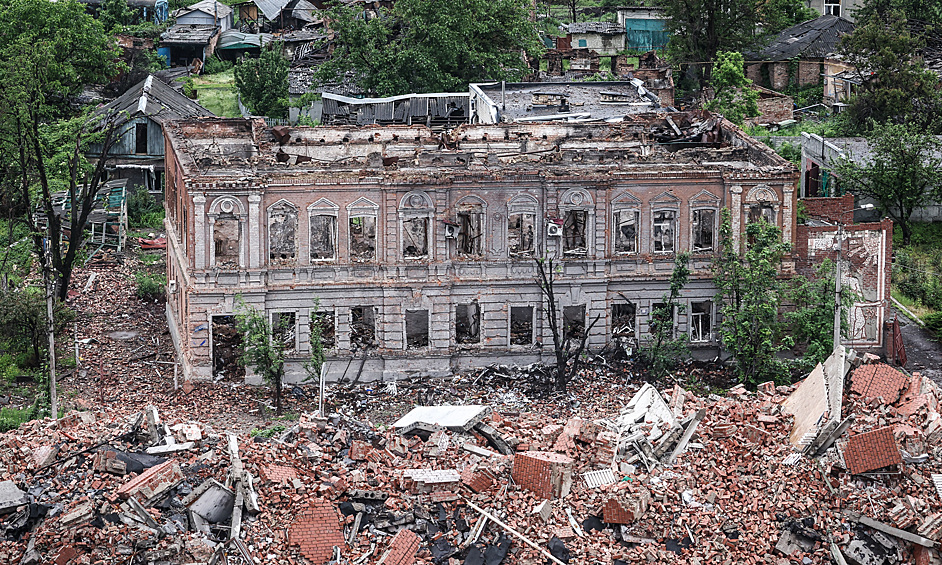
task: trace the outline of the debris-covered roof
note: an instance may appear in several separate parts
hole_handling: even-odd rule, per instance
[[[197,44],[204,45],[209,43],[213,36],[218,33],[218,27],[213,25],[177,24],[170,28],[161,35],[161,44]]]
[[[236,49],[259,48],[271,42],[273,38],[272,34],[266,33],[252,34],[239,31],[234,29],[230,29],[221,33],[217,46],[218,49]]]
[[[197,117],[213,117],[213,113],[174,89],[152,75],[132,87],[116,99],[96,110],[96,114],[100,116],[116,115],[119,123],[140,116],[146,116],[159,123],[174,120]]]
[[[855,27],[853,23],[841,17],[830,15],[824,15],[817,18],[803,22],[782,31],[766,46],[757,53],[747,54],[748,58],[766,61],[785,61],[797,57],[809,59],[823,58],[835,52],[839,41],[842,36],[853,31]]]
[[[625,27],[613,22],[574,22],[566,25],[568,33],[575,34],[591,34],[614,35],[625,34]]]
[[[633,79],[628,81],[604,82],[555,82],[551,84],[534,82],[530,83],[480,83],[469,85],[480,114],[484,105],[502,121],[514,122],[527,121],[564,121],[603,120],[611,118],[620,119],[626,115],[650,112],[660,107],[660,98],[645,88],[643,80]]]

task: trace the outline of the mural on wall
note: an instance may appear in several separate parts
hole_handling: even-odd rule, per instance
[[[885,280],[881,268],[881,258],[883,247],[883,232],[876,230],[859,230],[845,233],[841,267],[841,276],[843,288],[856,294],[858,298],[848,312],[849,331],[848,338],[851,344],[876,345],[881,341],[881,323]],[[819,259],[831,255],[836,247],[836,231],[810,233],[808,243],[809,259]]]

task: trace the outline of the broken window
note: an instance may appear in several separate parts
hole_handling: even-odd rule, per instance
[[[692,238],[694,251],[706,251],[714,249],[715,210],[693,210],[693,233]]]
[[[479,304],[475,301],[468,304],[462,304],[456,305],[456,327],[455,325],[456,341],[459,344],[471,344],[480,342],[480,331],[481,313]]]
[[[241,334],[237,329],[235,317],[231,315],[212,317],[212,340],[213,374],[214,378],[219,379],[230,378],[237,381],[245,376],[245,368],[240,362],[242,341]]]
[[[483,252],[483,228],[484,218],[483,207],[478,204],[470,204],[459,207],[457,215],[457,219],[459,226],[459,231],[457,239],[457,249],[459,256],[480,256]]]
[[[669,309],[666,303],[653,303],[651,310],[651,316],[649,322],[649,333],[652,334],[656,331],[658,325],[665,324],[670,328],[674,328],[674,314],[673,309]]]
[[[764,219],[768,223],[775,226],[775,211],[773,205],[759,203],[749,206],[748,223],[758,222],[760,219]]]
[[[635,330],[636,324],[636,307],[634,303],[629,302],[625,303],[612,304],[612,338],[637,338]]]
[[[565,213],[563,228],[563,249],[564,255],[571,256],[584,256],[587,252],[587,247],[586,234],[588,213],[584,210],[570,210]]]
[[[423,258],[428,256],[428,247],[429,217],[412,217],[403,219],[403,256],[406,258]]]
[[[691,303],[690,340],[693,342],[706,342],[711,340],[712,336],[712,302],[708,301]]]
[[[147,154],[147,139],[148,125],[145,121],[144,123],[135,123],[135,154]]]
[[[283,266],[294,265],[296,258],[296,238],[298,218],[298,213],[295,207],[286,202],[282,202],[273,206],[269,211],[269,263],[274,266]]]
[[[376,346],[375,335],[375,309],[370,306],[364,306],[360,307],[353,307],[350,311],[351,316],[350,325],[350,337],[351,349],[372,348]]]
[[[576,305],[572,306],[563,306],[563,336],[564,340],[572,340],[576,341],[581,340],[585,332],[585,305]]]
[[[533,343],[533,306],[515,306],[510,308],[510,345],[529,345]]]
[[[273,341],[282,345],[285,353],[293,353],[296,349],[296,318],[294,312],[274,312],[272,315],[272,335]]]
[[[640,221],[640,213],[635,210],[622,210],[614,212],[614,227],[615,231],[614,242],[614,249],[616,254],[633,253],[638,252],[638,229]]]
[[[406,344],[408,349],[416,349],[428,347],[429,343],[429,310],[407,310],[405,316]]]
[[[653,250],[656,252],[674,252],[674,241],[676,215],[676,211],[655,211],[653,225]]]
[[[335,345],[335,320],[333,311],[318,311],[312,313],[309,321],[310,327],[310,335],[314,336],[315,332],[319,332],[321,344],[324,350],[332,349]]]
[[[362,262],[373,261],[375,258],[376,242],[376,216],[356,216],[350,218],[349,222],[350,232],[350,248],[351,258],[353,261]]]
[[[511,257],[528,256],[532,256],[534,251],[535,235],[535,214],[531,213],[517,213],[509,215],[508,222],[508,241],[509,253]]]
[[[336,258],[335,248],[336,236],[336,217],[332,215],[320,214],[310,216],[310,258],[312,261],[325,260],[332,260]]]
[[[214,265],[219,268],[239,268],[240,241],[240,221],[232,217],[223,217],[215,220],[213,224]]]

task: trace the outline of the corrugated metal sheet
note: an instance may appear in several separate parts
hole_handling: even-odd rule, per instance
[[[281,12],[290,0],[253,0],[254,4],[259,8],[267,19],[271,21],[277,21]]]

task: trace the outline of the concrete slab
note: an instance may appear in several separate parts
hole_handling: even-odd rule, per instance
[[[662,429],[671,429],[678,423],[673,411],[654,386],[646,382],[622,410],[615,422],[616,427],[620,430],[622,436],[626,436],[635,428],[642,424],[651,425],[651,432],[648,436],[648,441],[655,441],[660,437]]]
[[[28,497],[26,493],[22,491],[11,481],[2,481],[0,484],[0,514],[8,513],[13,511],[18,507],[28,503]]]
[[[424,423],[437,425],[453,431],[467,431],[491,413],[490,407],[481,405],[470,405],[466,406],[432,406],[416,407],[393,424],[397,430],[406,428],[417,423]]]
[[[210,523],[218,524],[228,522],[232,515],[235,501],[235,493],[217,481],[210,479],[198,487],[202,492],[188,505],[188,509]]]
[[[826,417],[829,409],[827,388],[825,382],[824,368],[823,364],[818,364],[808,377],[803,380],[792,394],[781,404],[783,412],[794,416],[794,421],[789,440],[793,446],[800,446],[805,435],[816,434],[819,425],[823,426],[826,422]]]

